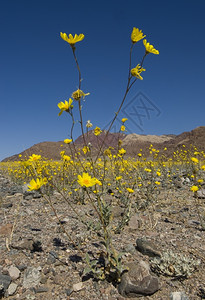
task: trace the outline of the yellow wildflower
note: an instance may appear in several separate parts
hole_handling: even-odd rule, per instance
[[[82,99],[81,98],[82,96],[84,100],[85,96],[90,95],[90,93],[84,93],[82,90],[78,89],[72,93],[72,95],[73,99],[78,100]]]
[[[130,188],[127,188],[127,191],[130,193],[134,193],[134,190]]]
[[[29,161],[36,161],[40,159],[41,159],[41,155],[32,154],[32,156],[29,156]]]
[[[156,186],[157,185],[158,185],[162,184],[158,181],[155,181]]]
[[[121,131],[125,131],[125,126],[123,124],[120,129]]]
[[[70,161],[71,160],[70,156],[66,155],[63,155],[63,160],[66,161]]]
[[[69,103],[66,99],[64,104],[62,101],[59,103],[58,104],[59,109],[61,110],[59,114],[58,113],[59,117],[63,112],[64,111],[69,112],[69,110],[73,108],[72,102],[74,101],[70,98],[69,99]]]
[[[91,177],[88,173],[84,173],[84,171],[82,176],[80,175],[78,175],[78,182],[81,186],[90,187],[94,186],[96,183],[96,178],[91,178]]]
[[[38,190],[42,187],[41,186],[47,183],[47,179],[46,178],[42,179],[41,177],[41,179],[37,178],[36,181],[33,179],[31,180],[29,185],[28,186],[28,191],[37,190]]]
[[[143,43],[145,47],[147,55],[148,53],[159,54],[159,51],[154,48],[154,46],[149,43],[148,43],[146,39],[145,40],[144,38]]]
[[[111,150],[108,148],[104,150],[104,155],[109,156],[111,155]]]
[[[94,134],[97,136],[100,135],[101,131],[102,132],[100,128],[98,127],[97,126],[94,130]]]
[[[156,172],[157,176],[161,176],[161,172],[158,171]]]
[[[143,80],[143,78],[140,74],[147,69],[142,68],[139,64],[138,64],[135,68],[131,69],[131,75],[141,80]]]
[[[199,161],[197,158],[193,157],[191,157],[192,162],[196,163],[200,162]]]
[[[88,146],[84,146],[82,149],[82,150],[84,153],[85,154],[90,151],[89,147]]]
[[[82,41],[84,38],[84,34],[78,34],[80,35],[75,34],[74,38],[72,34],[69,34],[69,38],[66,33],[64,33],[60,32],[60,35],[62,39],[69,43],[72,47],[74,46],[76,42]]]
[[[133,43],[133,44],[139,41],[145,37],[147,36],[145,35],[143,35],[142,30],[137,29],[139,28],[134,27],[131,35],[131,39]]]
[[[203,183],[203,181],[205,180],[201,179],[196,180],[199,182],[197,183]]]
[[[201,169],[205,171],[205,165],[203,165],[202,164]]]
[[[197,188],[199,187],[194,185],[189,189],[194,192],[198,191],[199,188]]]
[[[122,148],[118,151],[118,155],[123,156],[126,152],[127,151],[123,148]]]
[[[121,119],[122,123],[124,123],[129,119],[125,118],[123,118]]]
[[[72,141],[72,139],[65,139],[64,142],[66,144],[70,144]]]
[[[148,168],[145,168],[144,171],[149,172],[153,171],[152,170]]]

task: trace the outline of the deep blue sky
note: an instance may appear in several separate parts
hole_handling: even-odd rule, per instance
[[[83,105],[84,122],[90,119],[94,126],[105,128],[114,115],[121,101],[127,81],[131,32],[133,27],[139,27],[147,36],[147,40],[159,50],[160,55],[149,54],[144,64],[147,71],[143,73],[144,81],[138,80],[128,95],[125,105],[130,104],[120,116],[124,118],[126,111],[130,116],[127,125],[128,131],[140,134],[177,134],[205,125],[205,61],[204,57],[205,41],[205,0],[174,0],[170,1],[158,0],[135,1],[109,0],[98,1],[40,0],[0,0],[0,31],[1,35],[0,76],[0,99],[1,103],[0,130],[0,160],[6,157],[20,152],[37,143],[45,141],[57,141],[68,138],[70,123],[69,117],[64,113],[58,118],[58,102],[68,99],[78,84],[78,76],[75,66],[70,46],[60,38],[59,33],[63,32],[75,34],[84,33],[85,39],[77,45],[77,54],[83,78],[82,85],[82,91],[90,93]],[[132,68],[139,63],[144,52],[142,40],[134,46]],[[141,100],[154,111],[149,111],[150,115],[138,107]],[[141,120],[136,116],[130,114],[134,106],[138,113],[144,115]],[[75,137],[80,134],[79,124],[76,124]],[[140,91],[142,99],[137,95]]]

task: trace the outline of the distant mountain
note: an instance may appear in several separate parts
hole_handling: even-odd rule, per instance
[[[151,143],[155,148],[161,151],[165,148],[167,148],[166,155],[169,156],[175,151],[182,149],[184,144],[187,150],[192,146],[194,146],[200,151],[205,151],[205,126],[200,126],[189,132],[184,132],[178,135],[172,135],[174,134],[157,136],[158,135],[145,135],[129,134],[123,141],[123,147],[127,150],[127,154],[131,156],[136,156],[139,152],[141,148],[145,154],[145,155],[149,155],[149,147]]]
[[[200,126],[189,132],[184,132],[178,135],[172,135],[174,134],[160,136],[156,135],[146,135],[117,133],[108,133],[104,130],[98,137],[95,136],[93,130],[91,130],[87,133],[85,133],[85,138],[86,142],[91,144],[92,151],[94,155],[95,155],[99,148],[99,146],[106,137],[103,149],[110,147],[116,148],[118,144],[118,139],[122,140],[122,146],[127,150],[127,155],[132,156],[136,156],[142,148],[142,152],[146,154],[150,153],[148,149],[151,143],[156,149],[162,150],[166,147],[168,149],[166,153],[169,155],[175,151],[179,149],[184,145],[188,148],[192,145],[196,146],[199,151],[205,150],[205,126]],[[60,151],[65,151],[69,154],[70,153],[69,146],[62,141],[58,142],[44,142],[36,144],[26,150],[18,154],[12,156],[4,159],[3,161],[13,161],[20,160],[19,155],[20,154],[22,155],[22,158],[28,157],[33,154],[40,154],[42,157],[55,160],[60,160]],[[75,146],[77,150],[84,146],[83,136],[81,134],[75,141]],[[71,149],[73,150],[73,145],[71,145]]]
[[[22,152],[6,158],[2,160],[2,162],[9,161],[17,161],[21,159],[27,158],[33,154],[39,154],[43,157],[48,159],[59,160],[61,159],[60,152],[62,151],[66,151],[66,153],[70,154],[70,152],[75,149],[73,149],[73,145],[66,145],[63,141],[60,141],[56,142],[43,142],[36,144]],[[103,130],[101,134],[99,136],[95,136],[93,130],[91,130],[87,133],[85,133],[85,139],[87,143],[91,143],[92,150],[95,155],[96,152],[98,148],[99,150],[99,146],[105,138],[106,134],[107,134],[107,136],[104,144],[103,149],[104,149],[110,146],[112,147],[116,147],[118,143],[118,139],[124,140],[123,139],[125,138],[126,134],[120,133],[107,133],[107,131]],[[75,141],[75,147],[77,151],[80,148],[84,147],[84,144],[83,137],[81,134]],[[19,155],[21,155],[20,159]],[[71,151],[70,149],[71,146]]]
[[[131,156],[134,156],[139,153],[142,148],[142,152],[147,155],[149,152],[149,146],[152,144],[155,148],[159,149],[160,145],[162,145],[168,141],[175,139],[175,135],[160,135],[162,136],[154,135],[141,135],[133,133],[126,136],[123,142],[122,146],[127,150],[127,154]]]

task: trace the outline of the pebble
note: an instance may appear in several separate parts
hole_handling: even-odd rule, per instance
[[[120,283],[118,286],[118,291],[122,296],[127,297],[137,297],[151,295],[158,291],[159,289],[159,282],[158,278],[154,276],[150,273],[150,269],[148,264],[144,261],[134,261],[127,264],[128,270],[128,271],[122,274]]]
[[[73,290],[68,288],[65,290],[67,296],[70,296],[72,294]]]
[[[10,268],[9,266],[8,272],[10,276],[12,279],[13,280],[14,280],[18,279],[20,275],[20,271],[17,267],[13,266],[11,266]]]
[[[137,246],[137,250],[143,254],[148,256],[151,257],[160,257],[161,255],[160,251],[157,248],[155,244],[150,241],[149,241],[144,238],[138,238],[136,241]]]
[[[136,249],[134,245],[130,243],[131,244],[126,245],[124,248],[125,251],[131,254],[135,254],[136,253]]]
[[[189,300],[188,296],[187,296],[182,292],[173,292],[172,294],[171,292],[170,299],[171,300]]]
[[[82,282],[78,282],[80,283],[73,284],[73,291],[75,292],[79,291],[83,289],[83,283]]]
[[[16,291],[18,286],[17,284],[12,282],[9,286],[8,289],[8,294],[9,296],[13,295]]]
[[[40,282],[41,280],[41,276],[40,269],[38,268],[28,267],[24,274],[23,285],[24,288],[29,288],[37,286]]]
[[[1,273],[0,274],[0,285],[3,285],[4,291],[7,289],[11,281],[11,277],[9,275],[5,275]]]
[[[41,286],[35,289],[36,294],[37,293],[42,293],[47,292],[50,290],[48,288],[44,286]]]

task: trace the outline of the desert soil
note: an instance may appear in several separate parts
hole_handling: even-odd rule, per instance
[[[83,278],[82,274],[86,265],[82,258],[82,253],[88,252],[94,257],[103,249],[99,239],[88,233],[59,194],[55,193],[51,199],[61,220],[61,224],[57,218],[44,198],[25,198],[22,193],[15,193],[11,196],[11,189],[12,183],[8,183],[8,188],[1,191],[0,214],[0,272],[6,275],[11,266],[17,267],[20,272],[18,278],[12,280],[16,285],[16,292],[12,295],[1,299],[8,299],[75,300],[83,299],[88,300],[126,300],[118,292],[117,288],[111,283],[104,281],[97,282],[91,278]],[[205,199],[199,199],[197,209],[195,197],[186,185],[179,188],[175,188],[170,192],[162,191],[157,200],[145,210],[140,210],[134,214],[132,221],[127,225],[122,233],[113,235],[113,244],[119,252],[124,252],[123,263],[142,260],[150,263],[150,258],[136,250],[136,240],[144,237],[155,245],[161,253],[168,250],[200,260],[200,265],[190,277],[182,280],[158,274],[160,289],[152,295],[140,298],[145,300],[168,300],[173,292],[184,292],[190,300],[205,299],[205,233],[201,228],[198,212],[203,218]],[[33,267],[40,277],[34,279],[33,287],[25,287],[25,273]],[[75,209],[81,214],[95,216],[89,204],[81,205],[74,203]],[[72,240],[80,246],[80,251],[73,245]],[[68,236],[64,233],[61,225],[65,226]],[[117,215],[119,208],[115,207],[113,212]],[[12,235],[11,245],[7,244]]]

